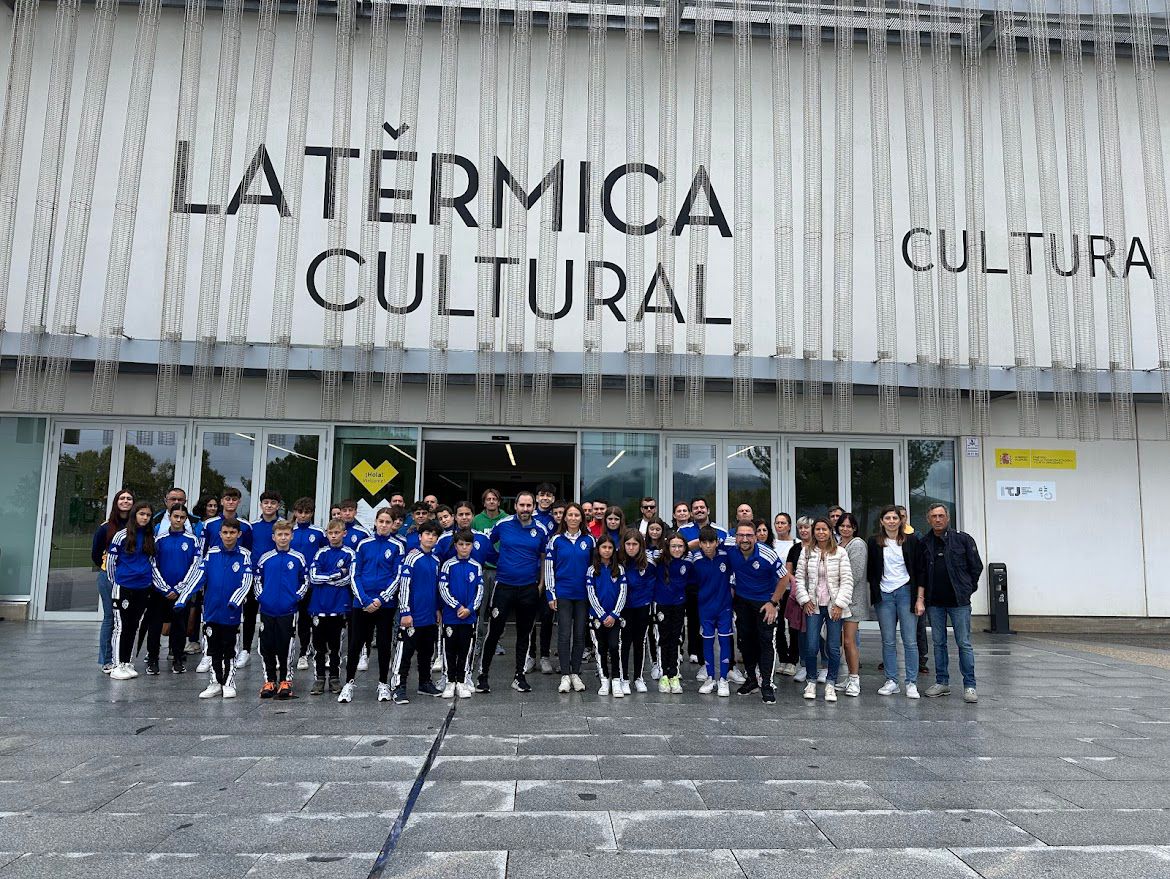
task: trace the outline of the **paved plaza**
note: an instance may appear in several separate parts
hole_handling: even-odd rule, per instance
[[[199,701],[204,676],[168,674],[116,684],[101,676],[93,659],[96,628],[87,624],[0,624],[0,879],[116,876],[120,879],[366,878],[421,774],[426,780],[384,866],[384,877],[668,877],[674,879],[849,876],[854,879],[1170,877],[1170,664],[1156,646],[1126,648],[1074,638],[976,638],[979,705],[964,705],[960,693],[938,700],[877,697],[877,633],[864,635],[862,698],[808,704],[785,678],[770,709],[754,697],[699,697],[690,667],[684,696],[641,695],[619,700],[587,693],[560,697],[555,678],[533,674],[534,693],[523,696],[506,688],[510,655],[497,660],[493,694],[459,702],[429,771],[423,768],[452,704],[419,696],[406,707],[374,702],[375,674],[360,675],[356,702],[340,706],[329,696],[261,703],[255,696],[263,674],[256,661],[243,671],[239,699]]]

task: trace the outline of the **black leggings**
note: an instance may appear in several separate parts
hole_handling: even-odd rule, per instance
[[[681,646],[682,631],[685,614],[685,605],[657,605],[656,610],[656,624],[660,663],[663,677],[673,677],[679,675],[679,654]]]
[[[703,655],[703,648],[698,606],[698,594],[697,589],[687,588],[686,593],[686,628],[687,654],[696,656],[701,659]]]
[[[250,589],[244,601],[242,612],[242,641],[240,650],[252,651],[259,609],[258,600]]]
[[[147,651],[149,660],[157,662],[160,656],[162,627],[165,623],[170,622],[170,630],[168,638],[169,653],[172,660],[178,659],[184,655],[186,635],[187,615],[186,608],[178,612],[174,610],[175,601],[168,598],[161,592],[151,588],[146,615],[147,625]]]
[[[396,658],[397,685],[404,687],[409,675],[412,656],[417,654],[419,685],[431,681],[431,663],[438,637],[438,627],[435,623],[425,626],[417,626],[410,629],[400,627]]]
[[[516,621],[515,675],[522,675],[529,645],[529,637],[538,613],[542,597],[535,584],[523,586],[513,586],[497,582],[493,596],[489,627],[481,658],[481,675],[488,675],[495,650],[510,616],[514,610]]]
[[[649,630],[651,615],[651,607],[648,605],[634,608],[628,607],[621,612],[624,625],[624,634],[621,645],[622,678],[630,680],[642,677],[645,660],[646,644],[646,637]]]
[[[589,603],[587,599],[577,599],[557,598],[557,606],[558,646],[560,671],[561,675],[576,674],[580,676],[585,643],[585,629],[588,622]]]
[[[259,645],[264,667],[266,682],[277,683],[282,681],[291,680],[291,646],[296,617],[295,613],[276,616],[260,613],[260,624]]]
[[[316,677],[323,678],[328,674],[335,678],[340,678],[340,652],[341,636],[346,624],[346,617],[339,615],[318,615],[313,618],[313,644],[315,651]]]
[[[310,591],[298,602],[297,621],[298,656],[302,657],[307,655],[312,642],[312,618],[308,611],[308,607],[311,593],[311,586]]]
[[[470,659],[474,650],[475,634],[475,625],[470,623],[444,626],[443,633],[443,644],[448,680],[450,684],[470,683],[467,679]],[[379,645],[382,638],[379,634]]]
[[[346,681],[354,681],[361,650],[369,643],[375,632],[377,633],[377,645],[379,676],[379,683],[388,683],[391,660],[395,649],[393,634],[396,611],[395,607],[383,606],[373,612],[367,612],[362,609],[351,609],[348,622],[348,636],[346,666]]]
[[[129,663],[133,661],[134,642],[143,618],[148,613],[151,589],[131,589],[115,588],[113,601],[116,612],[112,641],[115,663]]]
[[[215,623],[207,623],[204,630],[207,640],[207,648],[212,660],[212,670],[217,682],[222,685],[230,685],[234,679],[234,663],[239,627]]]
[[[620,622],[611,627],[605,627],[599,619],[592,621],[592,633],[597,652],[597,661],[600,675],[603,680],[616,679],[621,677],[620,657],[621,637],[621,629]]]

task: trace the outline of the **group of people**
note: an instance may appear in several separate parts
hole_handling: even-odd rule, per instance
[[[977,701],[969,601],[984,567],[972,537],[951,527],[946,505],[930,506],[928,533],[915,535],[901,507],[882,508],[877,533],[865,540],[856,516],[838,507],[816,518],[780,514],[770,523],[741,503],[730,531],[712,523],[704,497],[676,504],[667,523],[652,496],[640,499],[638,521],[627,522],[622,506],[604,501],[558,503],[555,487],[546,483],[515,495],[512,514],[504,512],[500,491],[486,490],[478,513],[468,500],[449,508],[430,495],[408,507],[399,493],[375,511],[372,532],[359,522],[353,499],[333,505],[324,531],[314,524],[315,502],[300,497],[282,519],[283,497],[271,490],[259,496],[260,517],[250,522],[239,517],[240,491],[230,487],[188,509],[183,489],[171,488],[159,509],[124,490],[116,494],[108,518],[94,534],[93,557],[106,613],[98,661],[114,681],[137,678],[133,653],[146,641],[146,674],[158,675],[163,628],[169,626],[171,672],[184,673],[187,653],[203,653],[197,671],[211,674],[199,698],[236,697],[236,670],[247,665],[258,633],[264,672],[260,698],[291,698],[295,669],[315,671],[309,695],[328,692],[349,703],[376,647],[379,701],[409,702],[406,681],[415,662],[419,694],[457,699],[491,691],[490,670],[509,621],[516,627],[511,689],[529,693],[528,672],[560,673],[559,693],[582,692],[585,657],[596,663],[599,695],[620,698],[656,685],[661,694],[682,694],[682,659],[698,665],[699,693],[760,695],[765,704],[775,704],[778,675],[804,683],[804,698],[860,696],[859,623],[876,615],[881,630],[884,683],[877,693],[918,698],[920,621],[928,618],[934,640],[935,682],[924,695],[949,695],[948,620],[956,636],[966,702]],[[899,676],[898,628],[905,672]]]

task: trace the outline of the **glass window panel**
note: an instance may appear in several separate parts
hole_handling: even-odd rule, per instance
[[[907,444],[910,499],[909,510],[911,523],[917,532],[925,532],[929,527],[926,516],[930,505],[936,503],[948,504],[953,525],[959,527],[957,512],[957,489],[954,440],[909,440]]]
[[[712,522],[720,523],[724,512],[717,496],[717,463],[718,445],[708,442],[671,442],[672,498],[674,502],[689,502],[699,496],[708,500],[709,517]]]
[[[756,445],[729,444],[725,446],[727,472],[728,504],[728,528],[735,523],[737,506],[746,502],[752,507],[753,517],[764,518],[771,527],[772,517],[772,458],[770,446]]]
[[[208,432],[203,435],[200,492],[201,496],[210,494],[218,498],[226,487],[231,486],[240,490],[242,499],[237,514],[243,518],[249,518],[255,514],[252,508],[253,468],[256,444],[256,434],[252,432],[228,432]]]
[[[0,421],[0,484],[6,487],[0,494],[0,596],[31,596],[33,573],[33,555],[37,532],[36,500],[39,496],[46,429],[45,419],[22,417],[2,417]],[[85,578],[89,592],[84,610],[93,610],[95,601],[94,579],[90,576]],[[86,543],[86,562],[88,558],[88,543]],[[92,570],[85,564],[86,573]]]
[[[796,507],[792,513],[797,517],[814,517],[826,515],[830,506],[839,503],[840,490],[838,464],[838,449],[834,447],[796,447],[794,451],[794,475]]]
[[[137,500],[143,500],[161,506],[168,489],[174,485],[177,447],[174,443],[164,444],[159,442],[160,433],[155,431],[130,429],[126,433],[126,442],[123,457],[123,471],[122,486],[131,490]]]
[[[894,449],[851,448],[849,452],[850,460],[850,510],[858,520],[863,536],[876,532],[880,508],[895,503],[895,482]]]
[[[279,514],[284,517],[291,517],[291,507],[296,500],[302,497],[308,497],[316,500],[318,467],[321,436],[315,434],[268,434],[265,445],[265,490],[279,491],[283,500]]]
[[[586,432],[582,434],[581,459],[581,500],[604,499],[623,508],[628,522],[636,522],[640,515],[640,499],[645,496],[658,498],[659,444],[658,436],[653,434],[610,432]]]
[[[402,493],[408,503],[413,500],[416,482],[418,451],[417,429],[411,428],[345,426],[336,429],[331,501],[352,498],[359,502],[359,515],[370,514],[396,493]],[[328,511],[320,502],[317,516],[323,520]]]
[[[50,546],[45,611],[94,612],[98,606],[96,575],[90,556],[92,537],[99,524],[105,520],[109,505],[109,486],[113,431],[98,428],[64,429],[59,457],[57,478],[53,500],[54,513]],[[36,490],[31,488],[28,497],[36,497]],[[22,512],[28,514],[27,499]]]

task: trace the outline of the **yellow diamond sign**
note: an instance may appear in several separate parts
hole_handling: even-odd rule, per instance
[[[354,477],[366,490],[371,495],[375,495],[384,487],[392,481],[399,472],[389,461],[385,460],[376,468],[365,459],[363,459],[349,471]]]

